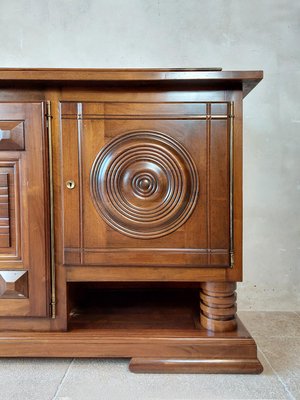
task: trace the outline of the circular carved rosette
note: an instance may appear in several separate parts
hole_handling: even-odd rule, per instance
[[[198,195],[198,176],[195,164],[186,149],[178,142],[168,135],[158,132],[131,132],[118,136],[108,143],[98,154],[93,165],[90,178],[92,198],[99,213],[110,226],[122,233],[135,238],[150,239],[166,235],[176,230],[187,220],[194,210]]]

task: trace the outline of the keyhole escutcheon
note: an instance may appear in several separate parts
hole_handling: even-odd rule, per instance
[[[66,187],[71,190],[75,188],[75,182],[72,180],[68,180],[66,183]]]

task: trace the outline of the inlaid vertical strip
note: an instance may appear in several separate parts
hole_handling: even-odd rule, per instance
[[[54,228],[54,193],[53,170],[53,163],[52,140],[52,123],[51,106],[51,102],[47,100],[46,105],[46,119],[48,135],[48,147],[49,169],[49,189],[50,211],[50,245],[51,247],[50,252],[51,284],[51,316],[54,320],[56,317],[56,281],[55,258],[55,241]]]
[[[82,151],[82,103],[78,103],[77,106],[77,119],[78,141],[78,160],[79,182],[79,186],[78,184],[79,190],[79,213],[80,227],[79,225],[80,231],[79,235],[80,245],[80,264],[83,264],[83,248],[84,244],[83,233],[83,180]]]
[[[207,219],[207,248],[211,250],[211,219],[210,215],[211,215],[210,192],[210,165],[211,143],[211,104],[207,102],[206,109],[206,143],[207,153],[206,157],[207,181],[207,211],[206,215]],[[210,265],[211,263],[211,254],[212,253],[208,252],[207,260],[207,264]]]
[[[229,116],[229,147],[230,169],[229,167],[230,173],[230,186],[229,184],[230,191],[229,195],[230,201],[230,258],[230,267],[232,268],[234,265],[234,203],[233,205],[234,199],[234,143],[234,103],[230,101]]]

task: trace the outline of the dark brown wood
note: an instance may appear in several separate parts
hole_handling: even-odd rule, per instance
[[[39,333],[21,332],[10,332],[4,335],[0,333],[0,356],[11,357],[46,357],[86,357],[93,358],[108,357],[133,358],[130,364],[131,372],[188,373],[261,373],[263,368],[257,357],[256,344],[242,324],[238,321],[238,328],[236,332],[229,334],[209,334],[204,330],[186,328],[181,330],[169,329],[137,329],[130,327],[130,315],[127,313],[127,329],[119,329],[115,327],[106,329],[79,329],[66,332]],[[134,318],[131,322],[136,326],[138,321]]]
[[[227,100],[233,102],[233,107],[234,117],[232,121],[233,123],[233,238],[234,260],[234,267],[226,270],[227,281],[242,281],[243,277],[243,171],[242,167],[243,163],[243,142],[242,119],[242,107],[243,103],[242,98],[242,94],[239,90],[234,92],[228,91],[225,96]]]
[[[229,225],[228,168],[229,162],[228,123],[229,103],[88,103],[68,103],[61,104],[62,120],[62,140],[64,195],[64,265],[158,266],[229,267]],[[143,193],[137,186],[142,176],[148,176],[150,192]],[[74,182],[74,188],[67,188],[68,181]]]
[[[0,316],[47,316],[49,312],[49,294],[48,289],[49,267],[48,251],[49,243],[49,228],[47,224],[48,206],[47,192],[48,188],[48,180],[46,167],[47,149],[44,127],[44,106],[42,102],[32,103],[2,103],[0,105],[0,126],[8,134],[2,146],[0,141],[0,168],[2,180],[1,188],[4,201],[1,205],[3,234],[7,236],[0,249],[0,279],[2,283],[2,288],[0,296]],[[5,329],[0,319],[0,329]]]
[[[263,77],[263,71],[225,71],[196,68],[192,69],[6,69],[2,68],[0,71],[0,81],[16,81],[63,82],[78,81],[83,82],[128,81],[130,82],[135,81],[166,81],[185,82],[192,81],[203,87],[211,86],[229,90],[233,87],[243,91],[244,97],[258,84]]]
[[[262,71],[222,71],[218,69],[133,69],[129,70],[21,69],[0,69],[0,332],[0,356],[39,356],[126,357],[133,358],[129,368],[136,372],[195,372],[260,373],[261,369],[254,341],[236,318],[235,283],[242,279],[242,99],[262,78]],[[53,164],[56,316],[52,320],[49,312],[50,298],[49,169],[44,101],[51,101]],[[102,305],[96,304],[106,290],[113,287],[121,296],[122,290],[141,289],[147,294],[150,287],[159,290],[159,302],[149,295],[148,303],[141,304],[134,299],[129,308],[113,306],[113,299],[108,294]],[[84,291],[87,302],[83,312],[75,313]],[[184,298],[168,290],[187,290]],[[194,294],[198,294],[190,305],[184,301]],[[234,186],[230,196],[232,166]],[[94,300],[88,293],[95,290]]]
[[[216,332],[226,332],[235,330],[237,325],[236,318],[236,295],[235,291],[236,287],[236,283],[222,282],[215,283],[213,282],[207,282],[201,284],[200,301],[200,317],[201,325],[208,330]]]
[[[10,218],[10,214],[9,210],[10,206],[8,175],[9,174],[5,172],[0,174],[0,212],[0,248],[4,249],[10,247],[10,225],[11,223]]]
[[[211,280],[224,280],[226,276],[226,270],[223,268],[209,268],[180,267],[146,267],[142,265],[125,267],[122,266],[118,267],[103,266],[100,268],[96,266],[78,266],[66,267],[67,277],[67,281],[72,282],[80,281],[119,282],[147,281],[164,282],[197,282],[200,287],[200,281]],[[123,257],[127,256],[123,253]]]
[[[190,155],[181,144],[163,133],[158,131],[132,131],[118,136],[105,145],[95,158],[90,175],[90,191],[93,202],[102,218],[114,229],[125,235],[139,239],[156,239],[170,234],[179,229],[190,217],[197,203],[199,191],[199,180],[197,170],[194,162]]]
[[[28,297],[28,271],[2,271],[0,274],[0,299],[19,299]]]
[[[0,121],[0,150],[24,150],[25,143],[24,142],[24,121]]]
[[[130,360],[129,369],[130,371],[136,373],[168,373],[166,374],[175,373],[185,373],[222,374],[226,373],[235,374],[260,374],[263,370],[262,366],[258,359],[225,359],[221,360],[207,359],[195,359],[183,358],[171,359],[139,358],[134,358]]]

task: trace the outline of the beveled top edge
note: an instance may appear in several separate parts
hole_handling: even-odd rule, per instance
[[[175,80],[184,79],[233,79],[237,80],[248,79],[262,79],[263,75],[263,71],[224,71],[220,68],[175,68],[165,69],[156,68],[108,69],[86,68],[0,68],[0,80],[8,79],[25,80],[91,80],[133,80],[148,79],[152,80],[156,79],[160,80],[169,79]]]
[[[225,84],[229,89],[231,84],[238,84],[242,89],[245,96],[256,86],[263,77],[263,71],[224,71],[218,68],[193,68],[147,69],[104,69],[82,68],[0,68],[0,82],[10,81],[27,82],[95,82],[140,81],[157,82],[161,81],[168,82],[191,81],[200,85],[218,84],[218,82]]]
[[[179,72],[184,71],[182,72],[189,71],[222,71],[222,67],[200,67],[178,68],[78,68],[74,67],[68,68],[38,68],[6,67],[0,67],[0,71],[85,71],[108,72],[125,72],[123,71],[132,72],[163,72],[172,71]]]

